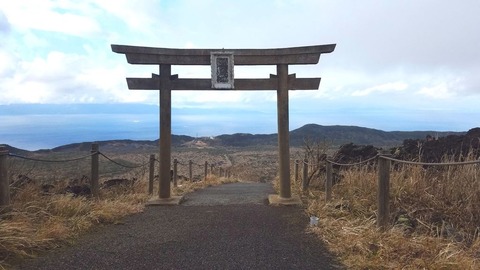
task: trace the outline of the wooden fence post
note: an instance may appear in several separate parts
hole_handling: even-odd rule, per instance
[[[192,169],[193,161],[191,160],[189,160],[189,178],[190,182],[193,182],[193,176]]]
[[[173,164],[173,181],[174,187],[177,187],[178,183],[177,185],[178,173],[177,168],[178,160],[176,159],[174,159]]]
[[[332,193],[333,175],[333,167],[331,163],[327,161],[326,162],[326,180],[325,184],[326,198],[326,202],[327,202],[331,201],[332,197]]]
[[[298,183],[299,169],[299,160],[295,160],[294,167],[294,179],[295,183]]]
[[[8,172],[7,159],[9,152],[7,148],[2,146],[1,148],[0,146],[0,212],[2,212],[7,208],[10,206],[10,190],[9,185]]]
[[[207,180],[208,170],[208,161],[205,161],[204,174],[205,175],[204,178],[205,182]]]
[[[148,189],[149,195],[153,195],[154,178],[155,162],[155,155],[153,154],[150,155],[149,164],[149,185]]]
[[[212,175],[216,174],[214,172],[214,164],[211,164],[210,167],[211,167],[210,172],[211,176]]]
[[[317,173],[317,178],[320,179],[321,179],[322,175],[322,169],[321,171],[322,165],[322,161],[318,160],[317,163],[318,172]],[[326,159],[325,162],[324,160],[325,164],[327,163]]]
[[[377,226],[383,229],[387,227],[389,219],[389,215],[390,211],[389,206],[389,197],[390,175],[390,161],[386,159],[379,155],[378,162],[378,187],[377,191],[378,207]]]
[[[92,143],[91,148],[91,154],[92,152],[91,161],[91,177],[90,181],[92,196],[94,197],[98,197],[99,193],[99,147],[97,143]]]
[[[305,191],[308,189],[308,160],[306,159],[304,159],[303,165],[303,169],[302,186],[302,190]]]
[[[308,170],[309,172],[313,172],[314,170],[314,164],[313,166],[314,160],[312,160],[308,163],[307,167],[308,165]],[[307,182],[309,183],[311,179]],[[310,176],[313,177],[313,176],[314,175]]]

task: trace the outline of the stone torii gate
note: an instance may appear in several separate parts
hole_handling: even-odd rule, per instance
[[[151,204],[178,204],[181,198],[170,196],[171,140],[171,90],[277,90],[277,95],[279,167],[280,195],[269,195],[270,204],[299,204],[301,199],[292,197],[291,190],[289,138],[289,90],[318,90],[321,78],[296,78],[296,74],[288,74],[288,65],[317,64],[322,53],[330,53],[334,51],[336,44],[272,49],[179,49],[144,47],[111,44],[112,51],[116,53],[125,54],[128,64],[159,65],[159,75],[153,74],[151,78],[127,78],[128,87],[132,90],[160,90],[160,142],[159,159],[160,163],[159,182],[159,197],[149,202]],[[277,74],[264,79],[234,79],[234,65],[276,65]],[[184,78],[171,74],[171,65],[210,65],[212,69],[212,79]]]

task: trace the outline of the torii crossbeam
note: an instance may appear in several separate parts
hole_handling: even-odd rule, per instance
[[[127,78],[128,87],[132,90],[160,90],[160,96],[160,170],[159,175],[160,179],[158,204],[168,204],[176,200],[170,196],[171,137],[171,90],[178,90],[277,90],[278,141],[279,149],[279,172],[280,190],[279,195],[269,196],[270,202],[276,204],[294,204],[299,203],[298,199],[292,197],[291,190],[290,170],[288,90],[318,90],[321,78],[296,78],[295,74],[288,74],[288,65],[318,64],[321,53],[330,53],[334,51],[336,44],[272,49],[181,49],[159,48],[119,45],[112,44],[112,51],[126,56],[128,63],[146,65],[159,65],[160,75],[152,74],[151,78]],[[234,65],[276,65],[278,73],[264,79],[234,79],[233,69]],[[171,74],[171,65],[212,65],[212,79],[182,78]]]

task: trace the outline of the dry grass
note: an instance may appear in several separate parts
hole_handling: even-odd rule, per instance
[[[232,178],[220,177],[213,175],[208,175],[205,181],[192,182],[186,181],[180,184],[176,187],[173,187],[172,192],[172,194],[178,196],[193,192],[197,190],[212,186],[220,185],[222,184],[238,182],[238,178]]]
[[[91,228],[100,224],[116,224],[121,223],[123,217],[143,211],[145,202],[150,198],[146,193],[147,187],[147,181],[137,181],[133,188],[120,187],[101,192],[100,199],[94,199],[63,194],[44,195],[38,185],[32,184],[25,187],[18,191],[13,198],[11,211],[6,212],[0,216],[0,269],[4,268],[25,258],[34,257],[47,250],[71,243],[80,235],[86,232]],[[208,176],[207,181],[195,182],[183,182],[177,187],[172,189],[172,194],[181,195],[209,186],[232,182],[237,180],[213,176]]]
[[[430,168],[409,165],[395,167],[391,173],[391,184],[390,197],[391,203],[390,228],[383,232],[376,228],[376,172],[365,167],[353,168],[341,172],[343,178],[333,189],[334,200],[326,204],[323,190],[317,188],[303,194],[308,204],[308,213],[320,217],[319,226],[311,229],[318,234],[349,269],[478,269],[480,265],[480,241],[478,237],[480,222],[480,172],[478,166],[472,165],[458,167]]]
[[[133,191],[113,195],[105,192],[100,199],[91,199],[63,194],[46,195],[42,194],[38,186],[32,184],[23,188],[13,197],[11,210],[1,215],[0,220],[0,268],[6,267],[11,263],[27,257],[33,257],[44,251],[72,242],[77,236],[87,231],[93,226],[100,224],[112,224],[119,223],[124,216],[143,211],[143,203],[147,200],[147,196]]]

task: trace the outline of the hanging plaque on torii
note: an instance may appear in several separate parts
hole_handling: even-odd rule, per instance
[[[111,45],[113,52],[125,54],[128,64],[159,65],[159,75],[153,73],[151,78],[127,78],[128,87],[132,90],[160,90],[160,148],[159,159],[160,163],[159,182],[159,197],[151,202],[151,204],[166,204],[179,203],[180,198],[170,196],[171,139],[171,90],[178,90],[277,90],[277,111],[278,129],[280,194],[268,196],[271,204],[295,204],[300,203],[300,199],[292,197],[291,191],[290,168],[288,90],[318,90],[321,78],[296,78],[296,74],[288,74],[288,65],[317,64],[322,53],[330,53],[334,51],[336,44],[323,45],[270,49],[178,49],[145,47],[121,45]],[[248,79],[234,78],[234,65],[277,65],[277,74],[270,74],[269,78]],[[171,75],[171,65],[211,65],[211,79],[189,78],[181,78],[177,75]]]

